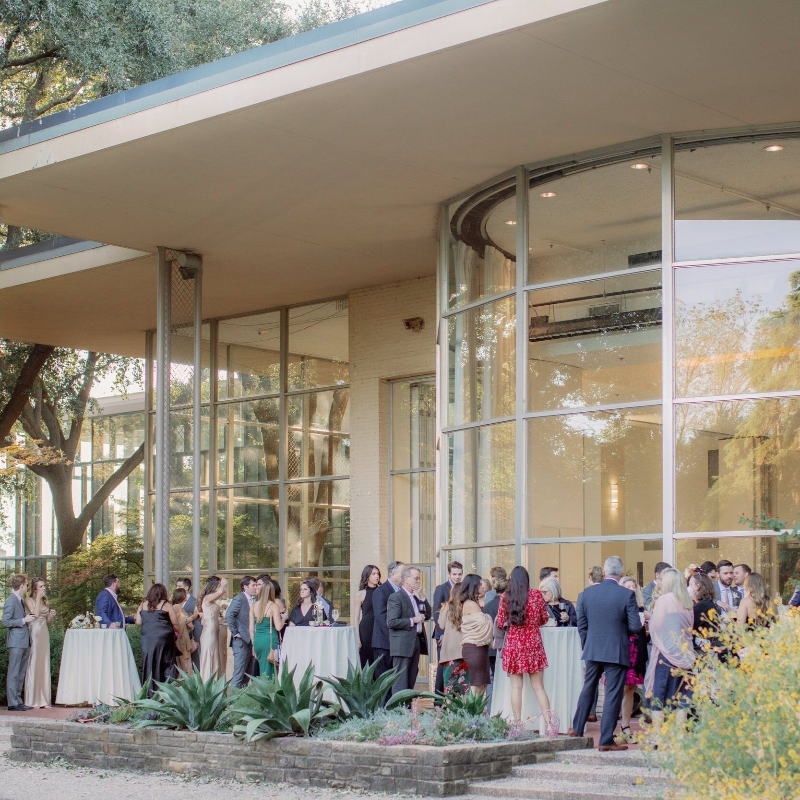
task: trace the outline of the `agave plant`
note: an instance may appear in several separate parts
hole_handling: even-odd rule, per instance
[[[239,696],[236,709],[237,722],[233,727],[234,734],[243,737],[248,741],[295,735],[308,736],[313,727],[323,720],[338,715],[339,705],[324,701],[324,688],[322,682],[314,678],[313,667],[309,665],[296,688],[294,680],[295,669],[289,670],[285,662],[278,679],[258,679],[252,682],[247,692]]]
[[[489,696],[485,693],[481,695],[468,691],[463,693],[453,693],[447,696],[444,707],[445,713],[461,714],[469,716],[480,716],[486,713],[489,702]]]
[[[141,728],[186,729],[193,731],[212,731],[218,729],[220,722],[228,710],[230,701],[227,695],[227,684],[224,678],[217,678],[214,674],[204,681],[198,671],[188,674],[178,669],[179,678],[172,682],[156,682],[157,688],[152,698],[136,699],[129,704],[147,717],[134,719],[133,726]]]
[[[395,694],[385,702],[385,698],[399,674],[397,670],[392,669],[375,678],[375,671],[380,661],[376,661],[363,668],[359,665],[348,664],[347,676],[343,678],[321,678],[329,684],[336,694],[341,706],[339,716],[343,719],[350,717],[368,718],[381,708],[389,710],[416,698],[425,697],[435,698],[432,694],[410,690],[403,690]]]

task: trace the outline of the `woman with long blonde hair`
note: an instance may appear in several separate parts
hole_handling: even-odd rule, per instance
[[[44,578],[32,578],[30,583],[29,596],[24,601],[27,613],[32,614],[35,618],[29,627],[31,645],[28,666],[24,686],[24,704],[33,708],[42,707],[51,707],[51,683],[50,644],[48,625],[54,620],[55,613],[49,606],[46,594],[47,588]]]
[[[258,661],[261,675],[266,675],[271,677],[276,674],[279,659],[280,633],[284,626],[282,611],[275,601],[275,587],[271,580],[263,583],[260,593],[253,605],[249,623],[250,629],[250,637],[253,644],[254,654]]]
[[[746,624],[752,627],[757,626],[768,627],[775,619],[775,607],[769,596],[763,577],[756,571],[747,576],[744,583],[745,595],[738,608],[737,621],[741,624]]]

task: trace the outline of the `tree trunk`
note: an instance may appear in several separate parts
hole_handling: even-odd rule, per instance
[[[15,249],[21,246],[23,239],[23,235],[22,228],[18,226],[9,224],[7,227],[7,235],[2,249],[6,250]]]
[[[79,526],[74,510],[72,491],[73,473],[72,466],[59,466],[36,472],[47,481],[52,497],[58,537],[62,557],[68,555],[80,548],[87,525]]]
[[[55,348],[51,346],[36,344],[29,354],[21,370],[7,404],[0,413],[0,446],[6,444],[12,428],[19,417],[28,400],[31,391],[45,363]]]

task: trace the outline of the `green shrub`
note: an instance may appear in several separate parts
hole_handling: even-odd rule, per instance
[[[277,681],[267,678],[253,681],[237,702],[237,709],[234,713],[238,716],[238,721],[233,727],[234,734],[243,737],[248,741],[295,735],[308,736],[325,718],[336,715],[339,711],[339,705],[325,702],[323,698],[324,690],[322,681],[314,678],[312,664],[307,668],[298,687],[294,683],[295,668],[290,671],[284,662],[282,671]]]
[[[481,695],[468,691],[461,693],[452,693],[447,696],[445,702],[445,711],[449,713],[456,714],[460,713],[469,716],[479,716],[485,714],[489,703],[489,695],[485,693]]]
[[[156,683],[157,689],[152,699],[136,699],[129,704],[138,714],[133,723],[134,727],[168,729],[185,729],[191,731],[213,731],[219,729],[220,723],[226,714],[230,703],[227,693],[227,684],[224,678],[217,678],[213,675],[205,682],[198,671],[188,674],[179,670],[179,678],[171,682]]]

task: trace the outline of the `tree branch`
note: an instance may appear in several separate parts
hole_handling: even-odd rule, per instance
[[[0,442],[5,443],[11,432],[12,427],[22,413],[23,409],[28,403],[30,394],[36,380],[43,366],[55,348],[51,346],[36,344],[31,351],[21,369],[14,388],[8,401],[0,413]]]
[[[66,440],[63,450],[69,459],[73,460],[80,440],[81,430],[90,396],[91,389],[94,379],[95,369],[99,356],[94,352],[88,352],[82,385],[77,397],[76,410],[71,423],[70,432]]]
[[[3,67],[6,68],[12,68],[29,65],[45,59],[52,58],[57,55],[60,49],[58,46],[49,50],[18,59],[10,60],[6,61]]]
[[[3,66],[7,63],[10,52],[15,42],[21,31],[19,26],[15,25],[9,32],[9,33],[5,40],[3,48]]]
[[[29,401],[23,408],[20,419],[26,434],[34,440],[42,442],[45,438],[44,433],[41,428],[41,420],[37,416],[33,407]]]
[[[59,105],[67,103],[74,99],[85,84],[79,83],[73,90],[66,94],[51,101],[44,106],[36,109],[36,116],[42,116]]]
[[[77,519],[78,529],[82,531],[86,528],[91,520],[116,488],[144,461],[144,442],[138,449],[115,471],[95,493],[82,510]]]

